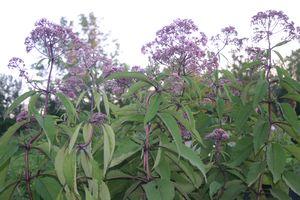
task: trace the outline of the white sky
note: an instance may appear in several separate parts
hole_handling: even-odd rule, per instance
[[[30,55],[26,55],[24,43],[24,39],[30,32],[35,22],[40,18],[45,17],[52,21],[58,22],[63,15],[69,19],[75,20],[79,14],[84,13],[94,12],[95,16],[102,18],[106,30],[111,31],[111,37],[118,39],[121,46],[121,55],[120,60],[131,65],[142,65],[146,63],[146,57],[140,53],[141,46],[155,37],[155,32],[163,26],[169,24],[173,19],[180,18],[188,18],[193,19],[200,29],[208,35],[215,34],[223,27],[229,25],[235,26],[241,35],[248,35],[250,28],[250,18],[259,11],[270,9],[282,10],[294,21],[296,25],[300,25],[300,0],[194,0],[93,0],[0,0],[0,18],[1,22],[0,41],[0,73],[8,73],[7,64],[9,59],[14,56],[25,58],[25,62],[29,60]]]

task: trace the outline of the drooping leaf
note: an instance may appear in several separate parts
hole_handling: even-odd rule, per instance
[[[60,100],[63,104],[66,109],[67,114],[71,121],[72,120],[77,116],[77,114],[76,110],[72,102],[62,93],[57,93],[57,95]]]
[[[159,113],[158,115],[165,125],[171,134],[173,138],[176,145],[177,151],[180,157],[181,152],[180,150],[180,146],[184,146],[182,144],[182,138],[179,127],[176,121],[173,116],[168,113]]]
[[[78,194],[77,188],[76,177],[76,151],[72,151],[71,153],[66,153],[64,159],[65,157],[63,164],[63,174],[65,178],[67,186],[74,192],[77,194]]]
[[[291,104],[285,103],[281,103],[281,106],[284,117],[293,128],[299,133],[300,133],[300,122],[297,117],[297,115],[295,111],[290,105]]]
[[[60,149],[59,149],[55,158],[54,165],[57,176],[61,184],[63,185],[67,182],[66,181],[63,170],[64,170],[64,163],[66,151],[66,148],[64,147]]]
[[[77,139],[79,132],[81,128],[82,123],[80,123],[80,124],[76,126],[75,130],[71,138],[69,145],[69,155],[73,149],[75,143]]]
[[[283,176],[283,179],[288,186],[296,193],[299,195],[300,195],[300,187],[299,174],[296,174],[295,172],[287,171],[289,172],[285,172]]]
[[[222,184],[216,181],[214,181],[210,184],[209,189],[209,195],[212,200],[213,198],[213,197],[219,190],[222,186]]]
[[[187,160],[194,166],[198,169],[199,169],[206,181],[206,171],[205,166],[197,153],[190,148],[189,148],[186,146],[181,144],[179,147],[180,155]],[[176,146],[172,143],[168,143],[170,144],[163,144],[163,146],[173,152],[178,153],[179,153],[176,148]]]
[[[13,125],[10,127],[9,128],[2,136],[0,139],[0,147],[2,147],[6,145],[7,143],[8,145],[8,143],[15,132],[26,123],[28,122],[26,121],[21,121],[23,122],[18,122]]]
[[[104,164],[103,175],[104,177],[108,168],[114,153],[115,145],[115,135],[112,129],[109,125],[105,124],[103,125],[104,145]]]
[[[300,148],[299,146],[291,145],[287,145],[283,147],[289,152],[299,161],[300,161]]]
[[[258,119],[258,120],[254,128],[254,133],[253,140],[254,150],[256,154],[258,151],[265,142],[267,141],[269,133],[269,122],[266,120],[262,119]]]
[[[266,163],[264,162],[253,162],[255,163],[251,163],[249,167],[249,170],[247,174],[246,179],[248,186],[251,186],[259,177],[264,171],[266,167]]]
[[[277,181],[281,179],[281,176],[284,171],[286,159],[286,156],[284,151],[280,144],[276,143],[272,143],[272,144],[268,146],[267,151],[267,161],[268,167],[271,172],[273,176],[273,181],[274,183],[279,182]]]
[[[41,178],[37,178],[35,181],[35,189],[38,194],[45,200],[52,200],[57,198],[58,194],[62,188],[61,187],[57,180],[51,177],[43,177]]]
[[[144,124],[146,124],[152,120],[156,115],[158,111],[160,102],[160,95],[158,94],[151,96],[149,105],[145,115],[144,122]]]
[[[125,138],[121,140],[116,142],[117,145],[112,159],[110,165],[110,167],[113,167],[121,163],[130,157],[141,149],[142,147],[131,140],[127,138]]]
[[[231,160],[229,163],[231,166],[237,166],[239,165],[247,159],[251,153],[253,149],[252,142],[252,138],[248,137],[244,137],[238,141],[234,147],[232,147]]]
[[[260,78],[262,79],[259,79],[255,87],[255,94],[253,100],[253,108],[256,108],[260,101],[263,100],[267,92],[268,87],[267,84],[266,80],[264,78]]]
[[[174,199],[174,193],[175,195],[174,186],[169,180],[163,179],[159,179],[150,182],[144,185],[143,186],[144,189],[148,200],[170,200]]]
[[[14,182],[12,183],[11,183],[7,185],[3,188],[4,189],[0,191],[0,199],[7,200],[13,199],[12,198],[14,191],[15,190],[17,185],[18,185],[18,182]]]
[[[57,133],[56,123],[55,116],[47,115],[42,119],[41,119],[43,122],[42,128],[44,129],[49,145],[49,151],[50,149],[51,144],[53,144],[55,137]]]
[[[105,182],[101,181],[99,188],[99,192],[100,200],[110,200],[111,198],[109,190]]]

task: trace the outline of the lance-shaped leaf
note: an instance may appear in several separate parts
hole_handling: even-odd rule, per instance
[[[297,132],[299,133],[300,131],[300,122],[297,117],[297,115],[295,111],[290,105],[291,104],[286,103],[282,103],[281,106],[284,117],[288,122],[296,131]]]
[[[179,153],[176,148],[176,147],[173,143],[169,143],[167,144],[163,144],[163,146],[172,152],[180,154],[181,156],[187,160],[195,167],[200,170],[205,179],[205,181],[207,181],[206,176],[206,171],[205,166],[197,153],[190,148],[182,144],[179,147]]]
[[[105,182],[101,181],[99,188],[99,195],[101,200],[110,200],[111,198],[109,190]]]
[[[78,136],[82,123],[80,123],[80,124],[76,126],[75,130],[71,138],[69,145],[69,155],[73,149],[73,148]]]
[[[113,156],[114,151],[115,147],[115,135],[112,129],[109,125],[105,124],[101,127],[103,128],[104,142],[104,163],[103,176],[105,176],[106,172],[109,167],[109,165]]]
[[[268,86],[266,80],[263,78],[261,78],[257,83],[255,89],[255,94],[253,100],[253,108],[256,108],[260,101],[263,100],[267,92]]]
[[[64,163],[66,151],[66,148],[65,147],[61,147],[63,148],[59,149],[55,158],[54,165],[57,176],[61,184],[63,185],[67,182],[66,181],[63,171],[64,167]]]
[[[6,111],[4,115],[4,117],[5,119],[8,115],[9,114],[23,102],[24,100],[33,95],[37,92],[34,91],[29,91],[25,93],[15,99],[14,101],[9,107]]]
[[[66,153],[64,157],[63,168],[63,175],[64,175],[67,186],[74,192],[77,194],[78,194],[77,188],[76,175],[76,151],[72,151],[71,153]]]
[[[299,174],[297,174],[294,172],[288,171],[290,172],[285,172],[283,176],[283,178],[285,182],[293,191],[299,195],[300,195],[300,187]]]
[[[0,139],[0,147],[2,147],[7,144],[8,144],[8,143],[13,135],[20,127],[26,123],[28,122],[26,121],[21,121],[23,122],[18,122],[13,125],[10,127],[9,128],[2,136]]]
[[[151,96],[149,105],[145,115],[144,122],[144,124],[146,124],[152,120],[156,115],[158,111],[160,102],[160,95],[158,94]]]
[[[170,200],[174,199],[175,195],[174,185],[169,180],[163,179],[159,179],[150,182],[144,185],[143,186],[144,189],[148,200]]]
[[[172,115],[168,113],[159,113],[158,115],[165,125],[171,134],[173,138],[176,145],[177,151],[180,157],[181,152],[180,150],[180,146],[184,146],[182,144],[182,138],[179,127],[176,121]]]
[[[258,119],[254,128],[254,133],[253,140],[254,150],[256,154],[258,151],[265,142],[267,141],[269,132],[269,122],[263,119]]]
[[[65,95],[61,93],[57,93],[57,95],[60,100],[63,104],[66,109],[67,114],[71,121],[72,120],[77,116],[76,110],[73,104]]]
[[[288,145],[283,147],[289,152],[299,161],[300,161],[300,147],[298,146],[292,145]]]
[[[272,143],[272,144],[268,146],[267,151],[267,161],[268,167],[271,172],[273,176],[273,182],[275,183],[282,178],[281,177],[281,176],[284,171],[286,159],[286,156],[284,151],[280,144],[276,143]]]

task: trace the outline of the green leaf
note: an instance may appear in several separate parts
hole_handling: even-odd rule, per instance
[[[4,185],[6,178],[10,163],[10,159],[9,159],[3,163],[0,164],[1,165],[0,168],[0,192],[1,190],[4,186]]]
[[[73,149],[75,143],[77,139],[79,132],[81,128],[82,123],[80,123],[80,124],[76,126],[75,130],[71,138],[69,145],[69,155]]]
[[[35,189],[38,194],[43,198],[41,199],[48,200],[52,200],[57,198],[58,194],[62,188],[61,187],[57,180],[51,177],[43,177],[41,178],[37,178],[35,181]]]
[[[300,195],[300,187],[299,174],[296,174],[295,172],[287,171],[289,172],[285,172],[283,176],[283,179],[288,186],[296,193],[299,195]]]
[[[163,179],[170,180],[171,175],[171,171],[169,163],[165,158],[165,153],[166,152],[162,151],[160,161],[156,168],[155,169],[160,176],[162,180]]]
[[[144,87],[149,86],[149,84],[145,82],[139,81],[130,86],[130,89],[129,87],[128,92],[123,95],[124,97],[128,97],[132,95],[143,88]]]
[[[91,193],[86,186],[85,188],[84,186],[85,196],[85,200],[94,200],[94,199]]]
[[[14,191],[16,188],[19,182],[14,182],[9,184],[1,191],[0,192],[0,199],[7,200],[8,200],[12,199]]]
[[[76,106],[75,107],[77,108],[82,100],[86,94],[88,92],[84,91],[79,95],[79,96],[76,102]]]
[[[283,147],[290,153],[299,161],[300,161],[300,147],[298,146],[292,145],[288,145]]]
[[[57,134],[56,122],[55,118],[57,117],[55,116],[48,115],[44,116],[44,119],[42,119],[43,123],[42,128],[44,129],[49,145],[49,149],[50,151],[51,144],[54,142],[56,134]]]
[[[112,79],[129,78],[134,78],[144,82],[148,83],[153,86],[156,86],[157,84],[149,79],[148,78],[147,76],[141,73],[137,72],[116,72],[110,75],[110,76],[105,79],[108,80]]]
[[[267,92],[268,86],[268,85],[265,79],[263,78],[261,78],[257,83],[255,88],[255,92],[253,100],[253,108],[256,108],[260,101],[263,100]]]
[[[248,103],[249,104],[237,106],[234,110],[234,117],[237,131],[240,132],[242,130],[246,123],[250,115],[252,114],[253,110],[252,104]]]
[[[222,98],[219,97],[218,96],[216,101],[217,103],[217,108],[216,108],[219,120],[221,120],[223,115],[225,102],[224,101]]]
[[[9,107],[6,111],[4,115],[4,120],[8,115],[9,114],[23,102],[24,100],[33,95],[37,92],[34,91],[29,91],[25,93],[15,99],[14,101]]]
[[[209,195],[212,200],[215,193],[216,194],[218,191],[222,186],[222,184],[218,183],[220,182],[214,181],[210,184],[209,189]]]
[[[268,167],[271,172],[273,176],[273,181],[274,183],[278,182],[281,178],[281,176],[284,171],[286,159],[286,156],[284,151],[280,144],[276,143],[272,143],[272,144],[268,146],[267,151],[267,161]]]
[[[158,111],[160,102],[160,95],[158,94],[151,96],[149,106],[146,112],[144,120],[144,124],[146,124],[152,120],[156,115]]]
[[[141,149],[142,147],[131,140],[127,138],[125,138],[121,140],[116,142],[117,146],[110,164],[110,167],[113,167],[121,163],[133,155]]]
[[[254,128],[254,133],[253,140],[254,150],[256,154],[258,151],[265,142],[267,142],[268,137],[269,133],[269,122],[263,119],[258,119]]]
[[[74,119],[77,115],[76,110],[72,102],[62,93],[57,93],[57,95],[60,100],[63,104],[66,109],[67,114],[70,120],[74,120]]]
[[[175,194],[174,185],[168,180],[162,179],[158,179],[160,180],[155,180],[148,183],[144,185],[143,186],[144,189],[148,200],[173,200],[175,196]]]
[[[105,176],[106,172],[109,167],[110,163],[114,153],[115,145],[115,135],[112,129],[109,125],[105,124],[101,127],[103,127],[104,139],[104,163],[103,176]]]
[[[275,186],[272,186],[271,192],[272,196],[278,199],[279,200],[290,200],[290,198],[288,194],[288,192],[286,192],[279,188]]]
[[[63,174],[65,178],[67,184],[69,188],[77,194],[78,194],[77,188],[76,177],[76,151],[72,151],[71,153],[66,153],[64,159],[65,157],[63,164]]]
[[[64,147],[60,149],[59,149],[55,158],[54,165],[57,176],[62,185],[64,185],[66,183],[66,179],[65,179],[63,170],[64,168],[64,163],[66,151],[66,148]]]
[[[108,98],[105,92],[106,91],[100,91],[102,92],[102,96],[105,109],[105,112],[109,120],[110,123],[110,108]]]
[[[246,179],[248,186],[251,186],[259,177],[264,171],[266,167],[266,163],[264,162],[253,162],[255,163],[251,163],[249,167],[249,170],[247,174]]]
[[[197,153],[190,148],[189,148],[186,146],[181,144],[179,147],[179,152],[178,151],[173,143],[168,143],[170,144],[163,144],[163,146],[171,151],[179,154],[180,153],[181,156],[187,160],[194,166],[198,169],[199,169],[203,176],[204,176],[205,180],[206,181],[207,181],[206,176],[206,171],[205,166]]]
[[[0,165],[4,164],[6,162],[13,156],[14,156],[17,151],[18,151],[19,145],[17,142],[18,141],[13,141],[6,145],[2,146],[1,145],[0,152]]]
[[[280,46],[284,45],[291,41],[292,40],[285,40],[283,41],[282,41],[273,46],[271,49],[273,49]]]
[[[18,122],[13,125],[10,127],[9,128],[2,136],[0,139],[0,147],[2,147],[6,145],[11,139],[11,138],[16,131],[26,123],[28,122],[26,121],[21,121],[23,122]]]
[[[90,158],[87,153],[84,152],[86,151],[80,151],[80,159],[81,165],[85,175],[88,177],[92,177],[92,165],[90,161]]]
[[[223,194],[220,199],[221,200],[225,200],[240,199],[238,198],[237,198],[240,194],[246,190],[246,188],[242,181],[238,180],[231,180],[233,181],[228,181],[225,186],[225,190]]]
[[[285,103],[281,103],[281,106],[284,117],[293,128],[299,133],[300,131],[300,122],[297,117],[297,115],[295,111],[290,105],[291,104]]]
[[[111,199],[109,190],[105,182],[101,181],[101,183],[99,187],[99,192],[100,200],[109,200]]]
[[[184,146],[182,144],[182,137],[180,131],[180,130],[176,121],[172,115],[168,113],[159,113],[158,115],[161,119],[171,134],[173,138],[177,148],[177,151],[180,157],[181,152],[180,150],[180,146]]]
[[[253,149],[252,142],[252,138],[248,137],[245,137],[237,141],[236,145],[233,148],[232,146],[231,158],[231,162],[228,164],[232,166],[237,166],[239,165],[247,159],[250,155]]]

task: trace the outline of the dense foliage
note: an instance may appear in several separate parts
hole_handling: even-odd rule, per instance
[[[97,35],[95,18],[90,17],[90,24],[87,17],[81,22],[85,28],[83,35],[73,32],[72,27],[65,22],[61,25],[42,19],[35,24],[35,28],[25,40],[26,52],[38,51],[43,58],[34,66],[42,66],[44,80],[33,80],[27,72],[26,66],[21,58],[12,58],[9,63],[9,67],[20,71],[20,75],[30,84],[32,89],[18,97],[5,112],[6,118],[23,102],[30,102],[15,118],[17,122],[5,131],[0,139],[0,199],[104,199],[147,199],[151,200],[186,199],[287,199],[292,196],[300,195],[300,122],[296,109],[300,91],[300,84],[290,73],[277,48],[299,38],[300,32],[282,11],[270,10],[258,13],[252,18],[253,36],[249,38],[239,37],[235,28],[231,26],[226,27],[218,34],[210,38],[200,31],[191,19],[177,19],[157,32],[155,39],[142,47],[142,52],[149,57],[149,65],[145,68],[137,66],[128,67],[119,63],[114,56],[104,53]],[[222,67],[221,56],[228,51],[232,56],[232,64]],[[54,80],[57,71],[64,76]]]

